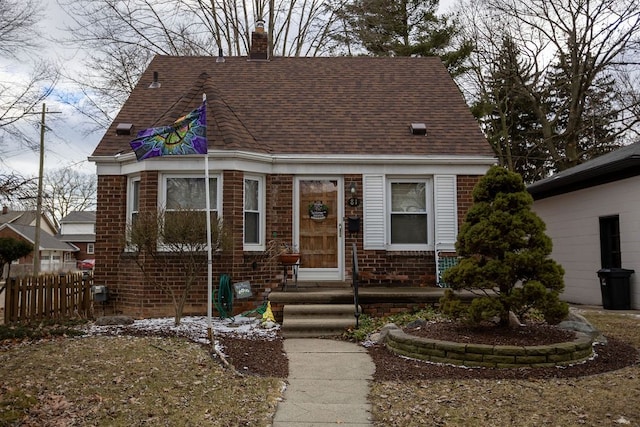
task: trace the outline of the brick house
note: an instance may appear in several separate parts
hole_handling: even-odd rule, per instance
[[[92,155],[98,174],[95,283],[108,286],[113,297],[109,309],[137,316],[171,315],[170,299],[146,283],[123,249],[122,238],[128,221],[139,212],[168,207],[178,199],[190,207],[203,207],[204,156],[164,156],[137,162],[129,143],[141,129],[169,124],[200,105],[203,92],[207,97],[207,130],[212,209],[233,232],[233,248],[214,256],[214,287],[222,272],[230,275],[233,282],[249,281],[256,299],[244,302],[248,307],[261,302],[265,290],[278,289],[283,270],[266,262],[266,249],[273,236],[300,248],[299,282],[347,284],[351,274],[351,244],[357,245],[361,287],[434,287],[436,282],[435,251],[453,251],[459,224],[470,204],[472,187],[496,159],[458,89],[439,58],[316,57],[266,57],[266,33],[255,32],[249,57],[155,57]],[[205,314],[207,302],[206,274],[203,270],[202,285],[191,296],[184,313]]]

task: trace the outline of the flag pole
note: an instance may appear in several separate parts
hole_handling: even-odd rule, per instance
[[[208,301],[207,305],[208,327],[207,333],[211,346],[214,346],[213,337],[212,314],[212,302],[213,298],[212,283],[212,251],[211,228],[210,205],[210,193],[208,149],[204,159],[205,177],[206,222],[207,234],[207,279]],[[203,103],[206,102],[206,94],[203,93]]]

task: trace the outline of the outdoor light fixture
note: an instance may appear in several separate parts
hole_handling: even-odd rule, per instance
[[[349,206],[354,207],[360,206],[359,205],[360,201],[357,197],[357,184],[353,181],[350,185],[349,189],[351,196],[351,197],[348,201]]]

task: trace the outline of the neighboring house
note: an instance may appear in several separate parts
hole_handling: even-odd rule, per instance
[[[61,241],[66,242],[78,248],[78,250],[75,254],[75,260],[79,262],[86,259],[94,259],[95,255],[95,235],[96,211],[73,211],[60,220],[60,232],[55,236]]]
[[[41,264],[40,271],[45,272],[69,271],[75,269],[74,254],[78,249],[74,246],[61,241],[54,237],[55,229],[51,221],[44,214],[41,221],[40,244],[39,252]],[[0,217],[0,237],[10,237],[23,240],[35,245],[36,235],[36,216],[34,211],[10,211],[4,207]],[[11,275],[29,274],[33,273],[33,254],[18,260],[11,265]]]
[[[630,279],[632,308],[640,308],[640,293],[638,277],[640,273],[640,143],[635,143],[589,161],[532,184],[527,188],[534,198],[534,210],[547,224],[547,233],[553,240],[553,258],[565,268],[565,288],[563,299],[570,302],[584,304],[602,304],[600,282],[597,273],[601,268],[623,268],[636,270]]]
[[[180,207],[204,209],[204,155],[158,157],[137,162],[129,144],[141,129],[167,125],[200,106],[203,92],[207,97],[207,137],[212,210],[232,231],[232,248],[214,257],[214,287],[222,272],[230,275],[233,282],[250,281],[257,301],[277,284],[283,268],[267,264],[265,251],[273,236],[300,248],[299,282],[344,282],[351,279],[352,243],[357,245],[361,286],[427,287],[436,285],[435,250],[453,251],[459,225],[471,203],[471,192],[477,181],[496,160],[457,87],[439,58],[291,57],[267,58],[267,33],[254,32],[250,57],[155,57],[90,158],[96,164],[98,176],[95,283],[109,286],[113,310],[139,316],[171,314],[170,299],[144,280],[122,245],[127,225],[140,211]],[[200,286],[191,296],[184,313],[205,313],[207,302],[205,271]]]
[[[37,215],[35,210],[23,211],[14,211],[3,205],[0,217],[0,225],[5,224],[23,225],[35,227]],[[41,216],[40,227],[41,229],[51,235],[55,235],[57,232],[57,224],[47,215],[43,213]]]

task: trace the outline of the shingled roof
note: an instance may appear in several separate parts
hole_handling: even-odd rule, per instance
[[[411,58],[337,57],[298,58],[288,57],[274,58],[268,61],[255,61],[242,57],[231,57],[218,64],[215,57],[190,57],[156,56],[94,152],[93,157],[110,156],[132,152],[129,143],[141,129],[169,124],[199,105],[204,92],[207,96],[207,131],[209,150],[236,150],[268,154],[357,154],[451,155],[493,157],[493,153],[463,99],[462,95],[440,60],[434,57]],[[115,135],[118,123],[129,123],[134,125],[131,135]],[[410,123],[425,123],[427,135],[413,135],[410,130]],[[158,72],[160,88],[149,89],[154,72]]]
[[[529,185],[527,189],[535,200],[546,198],[633,177],[640,175],[640,142],[636,142],[568,169]]]

